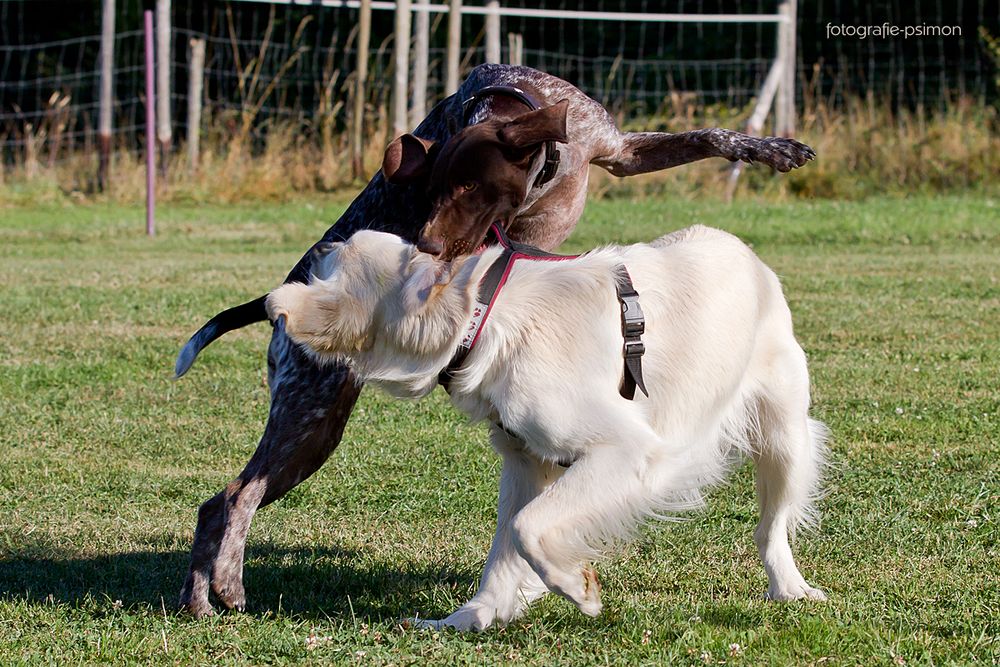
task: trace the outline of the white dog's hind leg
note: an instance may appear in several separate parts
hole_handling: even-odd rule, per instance
[[[769,579],[768,598],[774,600],[812,599],[825,600],[825,593],[807,583],[796,566],[789,543],[789,533],[794,534],[795,526],[809,521],[812,501],[817,492],[820,469],[824,460],[826,429],[821,423],[808,418],[808,381],[804,359],[800,351],[785,360],[795,365],[791,368],[777,369],[783,378],[766,388],[767,393],[759,402],[760,434],[759,451],[755,457],[757,490],[761,519],[754,533],[754,538]]]
[[[498,525],[477,593],[473,598],[445,619],[414,621],[418,626],[435,628],[450,627],[463,631],[482,631],[494,624],[503,625],[520,616],[530,603],[547,593],[548,589],[517,551],[511,536],[511,524],[514,517],[523,507],[562,475],[563,468],[540,461],[525,450],[523,443],[494,426],[491,430],[491,442],[503,459],[498,506]]]

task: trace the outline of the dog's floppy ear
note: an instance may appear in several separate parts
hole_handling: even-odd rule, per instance
[[[392,141],[387,147],[383,157],[382,170],[387,181],[394,184],[407,184],[428,173],[433,162],[436,145],[435,141],[421,138],[410,134],[404,134]]]
[[[502,143],[515,148],[524,148],[537,145],[546,141],[567,142],[567,114],[569,101],[565,99],[553,105],[523,114],[502,125],[498,131],[498,137]]]
[[[274,322],[283,316],[287,317],[289,312],[299,310],[300,302],[304,300],[305,294],[308,287],[301,283],[287,283],[267,294],[265,305],[266,311],[269,319]]]
[[[451,263],[439,261],[426,254],[417,252],[408,264],[408,274],[402,290],[403,306],[409,312],[414,312],[424,307],[432,298],[438,290],[449,282],[451,278]]]
[[[343,245],[341,242],[335,242],[323,241],[314,245],[309,259],[310,263],[310,272],[314,280],[325,280],[329,278],[336,269],[333,252],[338,246]]]
[[[271,321],[277,321],[281,317],[285,318],[285,332],[297,343],[305,345],[318,354],[338,355],[361,349],[369,323],[369,318],[362,303],[329,281],[319,281],[308,285],[300,283],[287,283],[273,291],[267,297],[266,306]]]

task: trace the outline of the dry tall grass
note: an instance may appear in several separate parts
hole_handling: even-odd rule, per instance
[[[1000,115],[995,107],[958,98],[944,110],[894,110],[873,97],[851,99],[835,108],[807,89],[796,137],[816,148],[818,159],[804,168],[782,176],[760,167],[745,170],[736,195],[770,198],[805,197],[855,199],[879,193],[946,192],[978,188],[993,190],[1000,188]],[[356,191],[363,185],[351,178],[348,134],[330,123],[332,101],[306,129],[299,123],[273,123],[255,129],[261,138],[251,151],[241,117],[206,117],[199,171],[190,172],[182,146],[168,160],[167,178],[158,180],[159,201],[216,201],[279,200],[311,192]],[[145,176],[142,155],[121,149],[114,157],[110,192],[95,192],[96,155],[92,152],[68,154],[57,145],[59,133],[48,128],[27,128],[33,134],[22,155],[0,175],[0,204],[28,203],[65,198],[139,202],[144,198]],[[594,168],[590,185],[594,196],[626,196],[723,197],[729,164],[710,160],[673,170],[620,180]],[[628,129],[656,129],[673,132],[708,126],[742,128],[750,109],[700,108],[689,97],[668,98],[659,116],[627,123]],[[377,171],[388,132],[386,114],[370,111],[369,135],[364,161],[368,174]],[[62,122],[55,113],[53,123]]]

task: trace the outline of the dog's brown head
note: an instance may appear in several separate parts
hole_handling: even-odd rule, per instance
[[[463,129],[441,145],[409,134],[402,135],[389,145],[384,156],[382,171],[388,182],[398,184],[417,183],[425,179],[432,212],[418,242],[419,249],[446,260],[474,251],[483,241],[492,222],[499,221],[506,226],[524,203],[538,167],[537,157],[546,141],[566,142],[567,99],[554,105],[525,113],[510,120],[487,120]]]

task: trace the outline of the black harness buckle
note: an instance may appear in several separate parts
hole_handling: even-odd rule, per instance
[[[645,321],[643,312],[639,303],[639,295],[635,292],[630,293],[620,293],[619,297],[622,305],[623,334],[626,338],[641,336],[645,331]]]
[[[625,340],[623,353],[626,358],[639,358],[645,354],[645,344],[638,340]]]
[[[624,339],[623,351],[624,363],[623,379],[619,394],[630,401],[634,399],[636,388],[640,389],[648,398],[649,394],[642,378],[641,359],[645,352],[645,347],[640,338],[645,331],[645,319],[639,301],[639,296],[624,265],[617,265],[616,270],[620,279],[617,285],[617,294],[621,307],[622,334]]]

